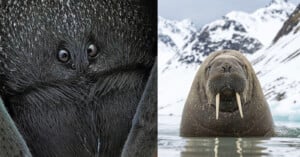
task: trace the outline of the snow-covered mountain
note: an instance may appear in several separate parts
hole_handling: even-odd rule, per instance
[[[249,57],[253,64],[259,78],[261,82],[265,95],[268,101],[271,106],[272,112],[276,119],[281,120],[296,121],[300,121],[300,115],[299,117],[300,107],[300,103],[299,99],[300,95],[300,75],[299,71],[300,67],[300,21],[300,4],[298,6],[277,34],[277,35],[274,39],[274,43],[268,47],[266,47],[258,51],[253,55]]]
[[[163,43],[172,49],[176,51],[180,49],[186,41],[186,40],[190,38],[190,36],[196,32],[196,28],[192,22],[190,21],[192,20],[187,19],[180,21],[176,21],[168,20],[162,17],[159,17],[158,20],[159,20],[158,27],[158,36],[159,42],[161,42]]]
[[[158,21],[158,43],[159,51],[164,52],[159,54],[160,56],[159,65],[165,66],[165,64],[169,61],[171,61],[171,58],[175,56],[175,58],[181,54],[181,50],[184,44],[190,39],[192,35],[196,33],[197,30],[195,26],[191,21],[191,20],[187,19],[180,21],[168,20],[164,18],[159,16]]]
[[[220,19],[212,22],[203,26],[201,29],[197,30],[190,20],[174,21],[169,20],[159,17],[158,33],[159,41],[159,47],[167,47],[171,49],[169,52],[173,52],[173,58],[167,61],[171,66],[176,67],[182,64],[195,64],[197,65],[202,62],[205,57],[212,52],[222,49],[232,49],[241,51],[244,53],[251,54],[264,47],[270,44],[283,23],[295,8],[293,4],[283,0],[272,0],[270,4],[251,13],[249,13],[238,11],[233,11],[227,14]],[[170,66],[169,64],[166,68]]]
[[[242,40],[239,41],[238,49],[243,51],[242,47],[246,47],[247,50],[251,50],[251,47],[256,50],[250,53],[246,52],[246,56],[252,63],[260,81],[264,92],[271,109],[274,118],[276,123],[280,121],[291,122],[300,122],[300,99],[300,72],[298,72],[300,68],[300,5],[297,7],[283,0],[273,0],[269,5],[250,14],[236,11],[228,13],[222,19],[206,25],[195,33],[196,36],[193,42],[188,42],[188,46],[183,45],[180,51],[175,52],[168,46],[159,42],[159,64],[158,91],[159,115],[165,114],[177,115],[181,115],[184,103],[187,96],[195,74],[200,64],[197,65],[185,62],[180,62],[180,57],[186,54],[192,55],[196,58],[198,57],[200,61],[206,57],[205,52],[193,50],[191,46],[197,43],[209,46],[212,41],[228,41],[232,40],[231,45],[235,40],[232,34],[239,34],[242,39],[253,39],[252,41]],[[208,28],[207,31],[209,40],[202,41],[197,38],[201,33],[206,32],[204,28]],[[223,43],[214,50],[226,48]],[[176,64],[176,68],[170,68],[172,64]],[[226,23],[231,25],[222,29]],[[235,47],[228,47],[234,50]],[[227,22],[231,20],[235,22]],[[198,52],[198,56],[194,55]]]

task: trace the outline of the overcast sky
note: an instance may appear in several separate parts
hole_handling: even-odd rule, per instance
[[[272,0],[158,0],[158,15],[167,18],[167,19],[180,20],[188,18],[190,19],[198,26],[208,23],[220,18],[227,13],[234,10],[249,12],[252,12],[259,8],[263,7],[269,4]],[[295,4],[295,5],[299,4],[300,0],[288,0],[291,2]]]

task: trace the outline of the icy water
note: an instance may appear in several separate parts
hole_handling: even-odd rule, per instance
[[[251,157],[263,157],[267,156],[276,157],[280,157],[284,156],[291,157],[300,157],[300,135],[300,124],[296,123],[275,123],[279,126],[276,126],[276,131],[279,135],[278,137],[266,138],[232,138],[228,137],[224,138],[185,138],[179,137],[179,128],[180,116],[159,115],[159,122],[158,149],[158,156],[165,157]]]

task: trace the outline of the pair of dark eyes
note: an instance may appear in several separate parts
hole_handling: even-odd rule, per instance
[[[246,65],[239,62],[237,63],[244,69],[246,69]],[[213,65],[208,65],[205,69],[205,71],[210,71],[210,70],[212,66]]]
[[[60,49],[57,54],[57,59],[62,62],[66,62],[70,60],[71,57],[69,51],[68,51],[65,49]],[[94,57],[98,54],[97,47],[93,44],[89,45],[89,46],[86,51],[89,57]]]

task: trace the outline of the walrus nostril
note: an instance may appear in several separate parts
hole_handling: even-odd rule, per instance
[[[224,73],[229,72],[231,72],[231,67],[232,69],[231,65],[227,64],[223,64],[225,65],[222,65],[222,68]]]

